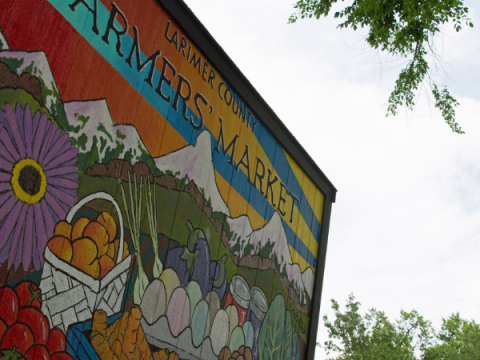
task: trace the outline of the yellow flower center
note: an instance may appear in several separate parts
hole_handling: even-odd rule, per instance
[[[47,184],[45,174],[41,166],[34,160],[27,158],[16,163],[12,172],[11,184],[14,191],[19,200],[30,205],[39,202],[43,197],[45,193]]]

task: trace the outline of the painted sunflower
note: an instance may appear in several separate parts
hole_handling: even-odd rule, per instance
[[[39,270],[43,264],[43,254],[47,241],[53,234],[55,225],[60,219],[64,219],[69,209],[76,201],[79,175],[75,164],[78,151],[68,140],[68,134],[62,134],[62,130],[38,110],[32,118],[30,104],[26,105],[24,110],[18,102],[15,110],[6,103],[4,112],[0,108],[0,263],[4,263],[8,258],[8,266],[14,265],[14,272],[21,266],[27,272],[32,262],[35,270]]]

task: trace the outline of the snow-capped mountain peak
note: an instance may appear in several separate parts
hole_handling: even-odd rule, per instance
[[[206,199],[210,200],[213,210],[224,213],[228,216],[230,212],[217,187],[212,157],[212,146],[210,134],[206,129],[199,134],[195,145],[188,145],[180,149],[166,155],[154,159],[156,167],[163,172],[170,171],[174,174],[178,173],[180,178],[187,176],[189,180],[194,180],[196,185],[200,188],[203,188]]]

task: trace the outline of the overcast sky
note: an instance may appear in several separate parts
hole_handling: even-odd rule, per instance
[[[457,120],[466,134],[458,135],[451,132],[427,95],[420,95],[415,113],[407,113],[402,109],[397,117],[385,117],[388,98],[403,62],[371,50],[364,41],[366,32],[336,29],[336,19],[304,20],[292,25],[286,23],[293,10],[293,0],[247,0],[241,1],[185,0],[189,6],[221,46],[304,147],[338,190],[332,213],[321,309],[321,315],[332,314],[329,299],[334,298],[344,306],[347,295],[353,292],[364,310],[374,307],[384,311],[392,318],[397,318],[401,309],[407,310],[416,309],[439,328],[442,318],[459,311],[462,317],[480,322],[480,184],[480,6],[476,0],[465,0],[476,27],[456,33],[448,26],[435,43],[445,62],[437,80],[449,86],[453,95],[461,103],[457,110]],[[320,325],[318,341],[326,341],[327,332]],[[316,359],[326,358],[322,350],[317,350]]]

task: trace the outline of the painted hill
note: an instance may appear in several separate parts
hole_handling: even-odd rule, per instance
[[[180,178],[187,176],[190,180],[194,180],[196,185],[204,190],[205,196],[211,203],[213,211],[217,211],[229,216],[230,212],[218,189],[216,182],[212,158],[212,152],[211,135],[206,129],[198,135],[196,145],[188,145],[178,150],[158,158],[154,158],[155,165],[160,170],[164,172],[168,170],[174,174],[178,173]]]

